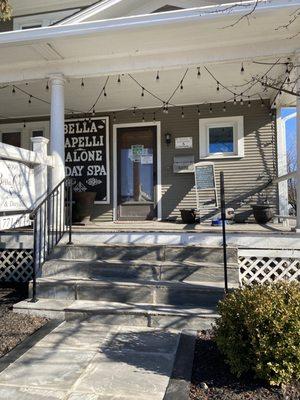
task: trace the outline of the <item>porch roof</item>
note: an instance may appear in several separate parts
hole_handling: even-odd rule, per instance
[[[8,87],[0,90],[1,118],[48,115],[50,95],[45,92],[46,79],[52,74],[61,73],[67,77],[66,102],[67,108],[86,110],[90,108],[107,75],[125,74],[126,85],[116,87],[116,77],[110,80],[109,96],[97,111],[109,111],[120,110],[135,106],[143,108],[160,107],[162,103],[150,96],[146,96],[141,104],[140,89],[126,74],[132,73],[146,88],[150,88],[162,98],[167,99],[183,74],[186,68],[190,68],[185,84],[184,92],[174,99],[174,105],[193,104],[228,101],[229,94],[225,89],[216,94],[216,83],[205,70],[199,87],[195,87],[196,67],[208,67],[221,82],[239,93],[243,90],[243,85],[254,76],[263,74],[268,69],[268,65],[253,64],[252,60],[260,60],[272,64],[281,57],[282,62],[299,50],[299,36],[292,37],[300,30],[299,23],[292,24],[289,30],[277,28],[290,18],[292,13],[300,7],[300,0],[279,1],[274,0],[269,3],[261,3],[249,24],[245,18],[234,26],[237,20],[245,13],[245,8],[235,8],[229,13],[220,12],[208,13],[202,8],[82,23],[74,25],[56,26],[38,29],[5,33],[0,34],[0,84]],[[9,84],[13,83],[28,91],[25,82],[29,82],[31,94],[44,98],[46,102],[34,102],[28,109],[26,95],[18,93],[14,96],[9,96],[11,89]],[[275,78],[284,75],[285,65],[279,65],[272,69],[270,76]],[[295,100],[291,97],[281,96],[281,104],[293,105]],[[159,86],[155,86],[154,72],[161,70],[162,79]],[[264,98],[272,98],[276,92],[272,90],[264,92],[259,88]],[[85,92],[79,92],[81,78],[87,78]],[[241,61],[245,63],[246,72],[243,77],[240,72]],[[255,94],[256,87],[246,96]]]
[[[245,7],[231,9],[230,13],[216,8],[215,12],[207,12],[205,8],[197,8],[166,13],[162,13],[82,23],[73,25],[57,26],[30,30],[9,32],[0,34],[0,83],[46,78],[50,74],[60,72],[69,77],[96,76],[157,69],[176,68],[185,66],[251,59],[268,56],[284,56],[292,54],[299,48],[299,36],[293,37],[298,31],[300,21],[291,25],[289,30],[277,28],[290,19],[291,15],[300,5],[300,0],[274,0],[269,3],[260,3],[250,23],[245,19],[232,27],[227,27],[236,22],[239,17],[245,13]]]

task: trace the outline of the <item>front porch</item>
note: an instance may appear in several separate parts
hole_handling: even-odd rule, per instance
[[[280,107],[296,105],[295,98],[284,89],[273,89],[269,83],[288,81],[287,89],[297,83],[298,69],[297,38],[288,39],[284,31],[271,29],[279,17],[287,16],[296,5],[278,3],[266,19],[266,5],[259,4],[256,17],[249,26],[244,24],[221,30],[215,28],[235,22],[236,14],[217,13],[212,16],[199,13],[202,9],[182,10],[154,15],[127,17],[121,20],[101,21],[2,34],[0,40],[7,54],[0,67],[3,86],[0,92],[2,141],[19,133],[21,147],[31,148],[31,136],[43,135],[50,139],[49,149],[53,159],[51,174],[53,187],[63,179],[66,173],[74,179],[76,191],[97,192],[91,219],[97,222],[140,219],[179,220],[181,208],[200,208],[204,215],[212,216],[205,208],[211,197],[207,192],[201,192],[201,205],[197,204],[194,176],[192,166],[198,162],[214,162],[217,193],[219,197],[219,172],[225,172],[226,204],[248,220],[251,204],[267,200],[274,208],[276,214],[287,215],[287,187],[285,182],[275,183],[277,176],[286,174],[284,134],[280,128]],[[14,56],[14,69],[7,60]],[[101,122],[101,128],[94,130],[96,121]],[[127,33],[132,40],[124,40]],[[184,38],[190,38],[188,47]],[[139,148],[142,154],[133,154]]]
[[[204,13],[202,9],[182,10],[162,14],[137,16],[2,34],[0,43],[7,57],[0,60],[0,79],[3,83],[0,92],[2,139],[20,136],[20,146],[30,149],[32,136],[49,137],[50,164],[43,165],[50,173],[52,191],[36,214],[34,242],[30,268],[36,274],[31,285],[34,301],[17,306],[18,310],[74,318],[98,318],[107,323],[122,322],[158,327],[207,326],[215,315],[217,301],[224,297],[224,265],[228,262],[229,289],[240,285],[286,279],[299,280],[299,235],[284,225],[233,224],[227,226],[227,258],[223,254],[221,228],[209,226],[211,218],[219,212],[221,171],[225,176],[225,200],[227,208],[233,208],[240,221],[252,221],[251,204],[268,203],[277,215],[288,216],[286,183],[276,178],[286,179],[286,151],[280,111],[283,106],[296,106],[300,114],[299,96],[295,94],[299,87],[299,45],[297,36],[288,39],[285,31],[275,28],[283,14],[287,18],[298,5],[296,1],[285,3],[275,0],[270,13],[267,4],[258,4],[256,17],[251,24],[235,25],[236,16],[244,13],[244,8],[232,13]],[[61,221],[65,186],[65,174],[71,178],[75,199],[88,192],[91,198],[91,226],[74,228],[73,238],[66,237],[65,228],[71,219],[72,190],[68,189],[68,221]],[[194,208],[209,222],[187,226],[179,223],[180,210]],[[195,170],[198,163],[209,166],[209,179],[197,181]],[[14,233],[17,245],[29,233]],[[300,228],[300,215],[298,211],[296,229]],[[300,127],[298,122],[297,138],[300,144]],[[300,167],[292,176],[300,177]],[[300,194],[299,178],[296,189]]]

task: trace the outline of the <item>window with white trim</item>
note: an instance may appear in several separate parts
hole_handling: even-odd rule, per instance
[[[232,158],[239,158],[244,156],[244,120],[243,116],[239,116],[235,117],[208,118],[202,119],[199,120],[200,148],[200,159]]]

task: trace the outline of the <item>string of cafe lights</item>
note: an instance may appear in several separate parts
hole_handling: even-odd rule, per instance
[[[244,100],[248,99],[248,106],[251,107],[251,101],[255,98],[259,97],[263,106],[265,106],[264,101],[260,93],[257,93],[245,96],[259,81],[249,81],[244,84],[235,86],[236,87],[242,87],[249,86],[240,94],[238,94],[229,87],[225,85],[206,67],[204,67],[207,72],[216,83],[218,93],[222,88],[232,95],[230,98],[223,102],[223,111],[226,112],[228,103],[232,101],[235,106],[237,103],[237,99],[240,98],[240,104],[244,106]],[[126,74],[141,88],[141,97],[143,98],[146,92],[147,93],[157,100],[158,100],[163,104],[160,106],[151,108],[161,110],[165,113],[168,113],[169,106],[176,107],[176,105],[171,103],[171,101],[179,89],[183,93],[184,87],[183,83],[189,71],[187,68],[170,96],[166,101],[147,88],[134,77],[130,74]],[[110,77],[107,77],[104,85],[101,85],[101,89],[95,101],[88,111],[86,112],[69,108],[65,110],[75,116],[79,115],[87,117],[96,114],[95,108],[102,96],[107,98],[107,87]],[[275,63],[265,63],[253,61],[253,63],[265,65],[270,65],[270,68],[262,75],[261,80],[268,79],[269,72],[277,65],[282,65],[286,66],[286,78],[283,83],[282,88],[286,83],[290,83],[290,74],[293,70],[293,66],[290,60],[281,63],[279,58]],[[27,90],[25,90],[16,85],[12,85],[12,93],[15,94],[17,90],[27,96],[29,105],[34,100],[50,105],[51,102],[32,94]],[[134,106],[126,109],[113,112],[113,118],[115,123],[117,112],[132,110],[133,114],[136,115],[138,111],[142,110],[142,119],[145,120],[146,115],[152,115],[155,122],[156,118],[156,112],[151,111],[149,113],[138,107]],[[281,94],[279,89],[270,106],[274,107],[277,97]],[[160,81],[160,71],[157,70],[155,79],[156,83]],[[240,73],[245,74],[245,65],[242,61]],[[200,67],[197,67],[197,78],[201,78],[201,71]],[[121,75],[119,74],[116,82],[121,85]],[[83,90],[85,86],[83,77],[81,80],[81,87]],[[209,112],[213,113],[213,108],[212,104],[209,104]],[[184,106],[181,106],[181,113],[183,119],[184,117]],[[199,115],[200,115],[200,106],[199,103],[196,107]],[[49,91],[49,84],[47,80],[46,87],[46,91]],[[265,91],[267,86],[262,85]],[[1,89],[11,85],[6,85],[5,87],[0,88]],[[205,102],[201,104],[208,104]]]

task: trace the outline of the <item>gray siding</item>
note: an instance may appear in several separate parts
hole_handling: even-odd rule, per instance
[[[244,115],[245,153],[244,158],[238,159],[214,160],[215,164],[218,192],[219,190],[219,172],[224,170],[226,186],[226,200],[229,205],[234,207],[238,213],[250,214],[250,204],[257,201],[258,194],[267,184],[270,179],[276,175],[276,130],[270,116],[268,107],[262,108],[260,102],[253,102],[251,107],[236,105],[228,105],[226,114],[222,110],[223,104],[213,105],[214,112],[210,114],[207,105],[200,106],[201,118],[237,116]],[[196,105],[184,107],[185,119],[181,118],[181,107],[169,109],[169,114],[164,114],[156,110],[145,110],[145,121],[152,121],[154,111],[156,112],[156,120],[161,121],[162,147],[162,210],[164,219],[177,219],[180,215],[180,208],[196,208],[196,197],[194,187],[194,177],[193,173],[185,174],[173,174],[173,159],[175,155],[193,154],[197,163],[199,159],[199,118]],[[104,113],[110,117],[110,165],[111,205],[95,205],[92,217],[98,221],[112,220],[113,185],[112,122],[113,117],[112,113]],[[117,119],[116,124],[141,122],[142,117],[141,111],[135,116],[129,111],[116,113]],[[176,150],[174,142],[176,137],[193,136],[193,149]],[[267,195],[270,202],[277,208],[277,186],[269,186],[263,192],[263,196]],[[172,133],[172,143],[168,147],[165,143],[165,133]],[[29,138],[23,138],[22,143],[30,143]]]
[[[269,201],[277,208],[277,186],[270,186],[264,189],[270,179],[276,175],[276,133],[274,124],[271,119],[268,107],[262,108],[260,102],[253,102],[251,107],[236,105],[228,105],[226,115],[222,109],[223,105],[213,105],[214,113],[210,114],[207,106],[200,106],[201,118],[217,117],[239,115],[244,115],[245,151],[245,156],[240,159],[215,160],[217,187],[219,192],[219,172],[224,170],[226,185],[226,200],[229,205],[235,208],[242,217],[250,215],[250,204],[255,203],[258,197],[258,193],[262,191],[263,197],[267,196]],[[181,119],[181,108],[177,107],[169,110],[169,114],[158,113],[154,110],[145,110],[145,120],[150,122],[155,111],[157,121],[161,121],[162,144],[162,210],[164,219],[177,219],[180,215],[180,208],[196,208],[196,195],[194,187],[194,174],[173,174],[173,159],[175,155],[193,154],[197,163],[199,159],[199,118],[196,106],[189,106],[184,108],[185,118]],[[183,136],[193,136],[193,149],[176,150],[174,144],[175,138]],[[141,122],[141,113],[134,117],[132,112],[117,113],[117,123],[128,123]],[[111,218],[111,206],[102,206],[95,206],[94,215],[97,220]],[[164,137],[167,132],[172,134],[172,144],[168,146],[165,142]],[[111,127],[111,158],[112,164],[112,125]],[[204,216],[209,214],[204,211]]]
[[[4,32],[13,30],[13,21],[12,19],[8,21],[0,21],[0,32]]]

